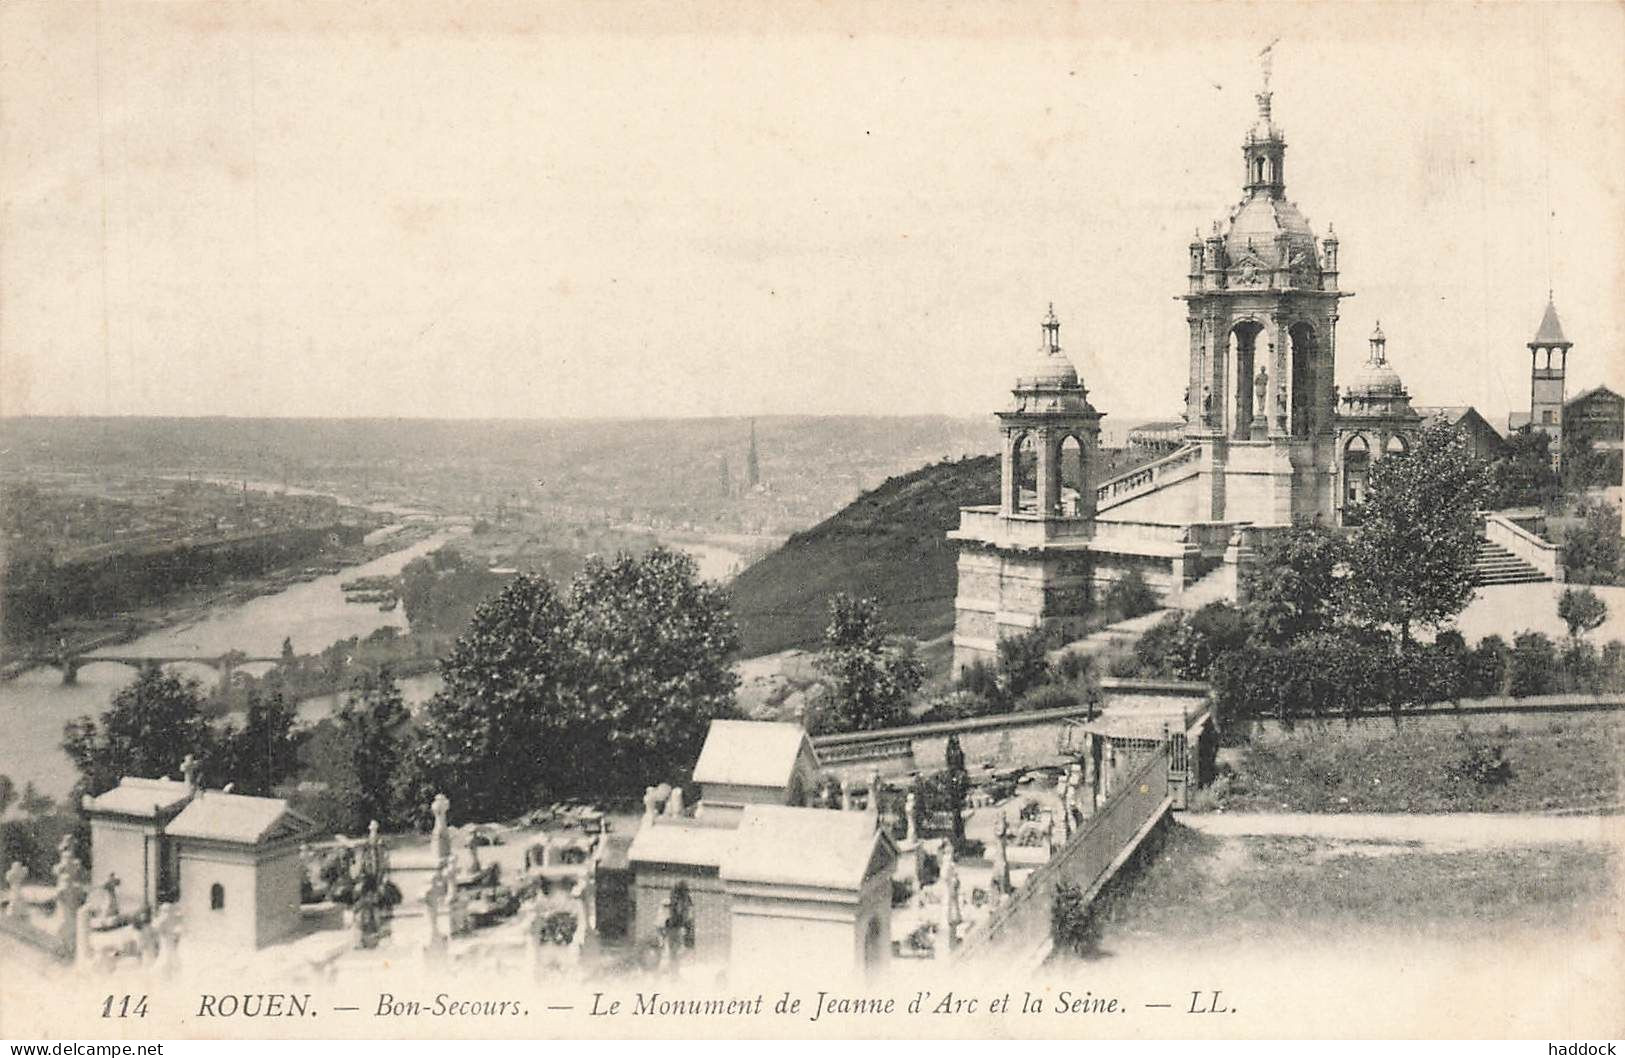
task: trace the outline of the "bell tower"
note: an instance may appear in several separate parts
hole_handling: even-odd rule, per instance
[[[1526,344],[1531,354],[1531,395],[1530,428],[1547,433],[1551,438],[1551,456],[1554,467],[1560,466],[1563,417],[1566,383],[1566,356],[1573,343],[1566,339],[1550,290],[1548,303],[1534,338]]]

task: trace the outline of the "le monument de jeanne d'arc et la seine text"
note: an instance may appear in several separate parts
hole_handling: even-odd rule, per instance
[[[1193,1014],[1225,1014],[1237,1012],[1220,990],[1190,991],[1188,1001],[1132,1004],[1117,997],[1098,996],[1088,990],[1045,990],[1041,994],[1029,991],[977,995],[965,992],[920,990],[902,996],[852,996],[819,991],[808,994],[789,992],[720,998],[695,998],[639,991],[623,997],[594,991],[585,1013],[593,1017],[688,1017],[771,1016],[806,1019],[814,1023],[828,1016],[1112,1015],[1129,1013],[1135,1006]],[[421,999],[400,997],[384,991],[372,1004],[328,1007],[336,1013],[408,1018],[528,1018],[534,1009],[555,1012],[574,1010],[573,1006],[537,1003],[513,998],[498,999],[461,997],[443,992]],[[195,1012],[198,1018],[314,1017],[327,1006],[308,993],[201,994]]]

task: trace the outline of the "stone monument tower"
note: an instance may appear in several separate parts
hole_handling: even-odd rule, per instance
[[[1011,406],[997,413],[1002,435],[1000,502],[995,506],[962,508],[960,528],[948,535],[960,544],[954,647],[955,672],[975,662],[995,660],[998,640],[1043,627],[1075,632],[1091,606],[1093,568],[1088,544],[1094,528],[1096,491],[1092,466],[1098,449],[1100,414],[1090,403],[1077,371],[1060,349],[1059,325],[1052,308],[1042,324],[1043,340],[1037,355],[1016,380]]]
[[[1306,218],[1284,194],[1285,137],[1273,121],[1267,58],[1256,122],[1242,142],[1245,198],[1204,239],[1199,232],[1189,247],[1187,318],[1189,329],[1189,386],[1186,396],[1186,441],[1201,448],[1196,519],[1267,526],[1331,519],[1334,509],[1335,396],[1333,384],[1338,301],[1347,294],[1338,290],[1338,242],[1332,230],[1320,243]]]

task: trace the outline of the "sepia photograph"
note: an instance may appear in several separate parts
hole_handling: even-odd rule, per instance
[[[600,1039],[1529,1040],[1557,1049],[1625,1036],[1625,53],[1621,3],[706,3],[11,0],[0,5],[0,1039],[37,1041],[364,1041]]]

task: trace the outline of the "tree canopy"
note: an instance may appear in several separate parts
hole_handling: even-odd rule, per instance
[[[118,691],[98,721],[86,716],[65,725],[63,748],[81,776],[75,794],[97,795],[113,787],[125,776],[151,777],[180,776],[181,761],[190,753],[202,763],[204,775],[222,782],[220,743],[204,714],[197,683],[153,667],[145,667],[131,684]]]
[[[563,595],[545,578],[522,574],[481,606],[441,667],[445,687],[427,704],[407,765],[415,803],[446,792],[460,818],[507,818],[549,799],[635,794],[648,785],[672,780],[692,765],[711,719],[731,716],[737,679],[728,664],[739,643],[724,590],[699,580],[693,560],[680,552],[658,547],[642,556],[591,561]]]
[[[1410,452],[1390,454],[1372,463],[1366,500],[1360,506],[1360,527],[1350,540],[1348,592],[1350,616],[1370,628],[1393,628],[1407,641],[1413,627],[1436,627],[1457,615],[1472,598],[1474,565],[1478,546],[1476,516],[1488,497],[1489,477],[1487,466],[1472,456],[1464,440],[1448,425],[1434,424],[1422,430]]]
[[[888,644],[886,625],[875,600],[837,593],[829,600],[825,644],[814,665],[830,681],[825,710],[817,726],[822,730],[840,732],[871,730],[908,723],[910,698],[923,682],[925,670],[912,651]]]

